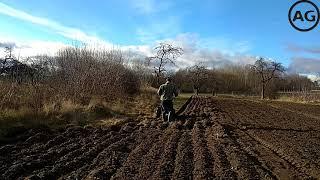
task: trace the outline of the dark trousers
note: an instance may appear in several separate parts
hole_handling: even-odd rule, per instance
[[[161,104],[162,105],[163,113],[168,113],[169,111],[173,111],[173,101],[171,100],[163,100]]]

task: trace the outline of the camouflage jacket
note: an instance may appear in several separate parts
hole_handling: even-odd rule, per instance
[[[176,87],[173,83],[167,82],[166,83],[160,86],[158,91],[158,95],[161,97],[161,101],[166,100],[173,100],[174,98],[174,97],[178,96],[178,92]]]

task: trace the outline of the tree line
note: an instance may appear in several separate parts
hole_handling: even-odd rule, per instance
[[[258,95],[262,98],[276,98],[279,91],[309,91],[315,88],[317,84],[306,77],[295,74],[288,74],[283,66],[278,62],[260,58],[252,65],[228,65],[218,68],[209,68],[203,63],[199,63],[190,67],[182,68],[176,71],[169,71],[169,65],[177,68],[176,61],[183,53],[183,49],[168,43],[161,43],[154,48],[154,56],[130,61],[123,54],[120,50],[105,50],[93,49],[85,47],[70,47],[62,49],[54,56],[38,56],[26,58],[23,62],[18,58],[14,56],[13,49],[9,47],[5,49],[6,56],[0,59],[0,108],[17,108],[23,106],[31,107],[34,109],[40,109],[45,103],[69,99],[76,102],[84,104],[88,103],[92,97],[102,97],[107,101],[111,101],[117,99],[125,99],[138,93],[142,86],[151,86],[158,88],[160,84],[164,82],[166,76],[172,76],[174,80],[181,92],[208,93],[214,94],[218,93],[252,95]]]
[[[204,93],[210,93],[214,94],[219,93],[249,95],[258,95],[263,99],[267,97],[272,99],[277,98],[279,91],[310,91],[314,89],[318,86],[318,82],[313,82],[307,77],[296,74],[287,73],[285,68],[281,63],[261,57],[256,60],[254,64],[242,65],[228,65],[215,69],[209,68],[203,63],[199,63],[187,68],[180,69],[176,72],[170,73],[166,71],[165,65],[171,64],[172,65],[176,65],[175,60],[184,52],[181,48],[163,43],[155,48],[156,52],[156,56],[146,59],[150,63],[150,59],[157,62],[153,68],[156,70],[154,74],[157,80],[156,83],[151,84],[155,87],[159,87],[161,79],[164,81],[164,76],[173,76],[177,85],[182,92],[194,92],[195,94]]]

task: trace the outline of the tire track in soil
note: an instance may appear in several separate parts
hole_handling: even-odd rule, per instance
[[[255,167],[255,165],[248,155],[244,153],[241,147],[236,143],[235,142],[234,138],[230,138],[231,134],[227,132],[227,138],[224,138],[224,147],[227,158],[231,165],[232,169],[236,172],[238,177],[242,179],[260,179],[264,176],[261,176],[258,172]]]
[[[270,139],[266,141],[254,133],[250,133],[250,129],[247,133],[250,137],[263,146],[267,149],[268,149],[278,156],[280,160],[287,162],[294,170],[296,175],[297,174],[298,174],[298,178],[303,178],[312,179],[319,178],[320,174],[319,167],[315,167],[316,165],[311,163],[312,159],[305,158],[302,161],[303,155],[299,156],[299,154],[293,155],[287,152],[285,148],[284,150],[283,147],[279,147],[275,145],[275,144],[271,142],[277,140],[275,139]],[[288,178],[288,175],[285,175],[286,178]],[[293,151],[295,150],[293,149],[289,149]],[[292,144],[293,146],[296,144]],[[281,170],[281,165],[280,168]],[[278,168],[280,167],[275,167]]]
[[[304,116],[308,118],[312,118],[318,120],[320,120],[320,117],[310,114],[299,111],[284,107],[279,106],[281,105],[271,104],[266,104],[269,106],[273,108],[274,108],[278,109],[282,111],[284,110],[285,111],[289,111],[287,112],[298,114]],[[260,103],[262,102],[251,100],[256,103]]]
[[[237,179],[236,174],[233,170],[230,163],[227,158],[227,155],[225,154],[225,150],[223,146],[224,142],[223,143],[223,139],[225,135],[223,128],[222,129],[221,126],[216,125],[206,129],[206,134],[209,150],[211,153],[214,160],[213,169],[213,174],[221,179]]]
[[[241,134],[241,139],[240,137],[238,141],[243,147],[247,147],[246,151],[253,156],[254,156],[272,172],[276,178],[281,179],[287,179],[285,178],[294,179],[305,179],[309,178],[309,176],[301,172],[297,172],[297,168],[293,166],[287,161],[274,152],[257,141],[245,132],[240,131],[238,130],[237,134]]]
[[[275,162],[269,163],[273,165],[280,161],[282,162],[277,166],[272,166],[275,168],[271,171],[275,171],[275,173],[279,173],[276,175],[279,176],[287,178],[290,176],[301,179],[302,177],[309,179],[309,178],[313,179],[315,177],[320,177],[320,175],[319,168],[315,165],[311,163],[308,159],[301,160],[301,158],[299,157],[293,157],[283,151],[283,149],[276,147],[271,143],[264,140],[260,138],[256,135],[254,133],[246,132],[236,127],[236,131],[243,133],[244,133],[256,142],[273,153],[277,158]],[[260,160],[263,161],[270,161],[271,157],[269,157],[264,160]],[[291,173],[289,174],[283,173],[283,171],[286,172]],[[262,104],[260,101],[258,104]],[[229,116],[229,113],[225,115]],[[249,148],[245,148],[244,151],[247,149]],[[273,106],[269,105],[267,105],[271,107]],[[232,120],[232,117],[228,117],[231,118]]]
[[[227,157],[225,152],[222,150],[226,148],[224,145],[228,144],[226,141],[226,139],[241,150],[241,154],[238,155],[240,159],[242,155],[252,162],[252,168],[248,169],[243,169],[239,170],[239,174],[243,174],[243,173],[247,175],[247,171],[253,171],[253,172],[257,178],[259,175],[259,179],[277,179],[276,177],[264,163],[261,163],[259,158],[253,155],[248,149],[249,144],[244,145],[244,144],[239,142],[242,136],[239,135],[238,130],[231,125],[226,125],[227,128],[220,124],[221,122],[225,121],[230,122],[231,118],[223,111],[217,110],[210,115],[212,115],[211,119],[215,122],[211,129],[207,129],[207,136],[210,140],[208,142],[216,143],[216,145],[211,145],[211,147],[217,147],[212,149],[212,153],[215,154],[219,153],[219,155],[215,156],[218,161],[222,157]],[[230,167],[235,170],[238,168],[231,167],[229,162],[225,159],[220,162],[224,162],[225,164],[223,169],[228,169],[222,171],[223,173],[230,171]],[[228,179],[231,178],[233,179],[236,178],[234,171],[231,170]],[[221,177],[226,176],[224,174],[220,175]],[[250,165],[248,164],[244,167],[249,167]],[[221,170],[217,172],[220,174]],[[209,137],[211,133],[211,138]],[[218,167],[217,169],[219,169],[219,165]],[[252,174],[252,172],[249,173]]]
[[[319,168],[315,165],[308,162],[308,160],[303,160],[298,157],[293,157],[284,152],[281,148],[273,147],[275,146],[254,135],[251,135],[249,132],[248,135],[272,151],[284,160],[292,165],[296,169],[300,172],[301,172],[304,177],[307,173],[307,178],[320,177],[320,175]]]
[[[221,174],[221,169],[219,171],[219,157],[227,157],[227,162],[224,158],[225,168],[230,168],[229,163],[230,163],[232,172],[231,170],[230,174],[231,178],[235,178],[234,173],[235,171],[238,177],[246,179],[272,179],[276,178],[266,169],[265,169],[257,159],[244,151],[245,147],[243,147],[237,142],[238,138],[234,133],[232,126],[227,125],[224,127],[219,123],[225,120],[230,122],[229,118],[225,118],[228,116],[224,114],[221,110],[217,109],[212,109],[211,118],[214,122],[211,130],[206,132],[208,139],[211,132],[211,138],[207,141],[213,143],[216,138],[222,140],[218,144],[219,148],[215,149],[216,148],[210,149],[213,155],[224,150],[225,152],[224,154],[220,154],[215,160],[218,160],[216,164],[217,168],[215,168],[218,172],[215,173]],[[210,98],[211,102],[207,102],[207,104],[213,104],[214,100]],[[219,118],[224,117],[223,120]],[[217,136],[214,138],[212,137]],[[222,171],[223,172],[227,171]]]

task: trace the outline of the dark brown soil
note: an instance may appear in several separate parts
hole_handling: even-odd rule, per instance
[[[118,128],[111,129],[71,127],[62,132],[32,132],[26,140],[13,144],[0,146],[0,179],[118,179],[271,179],[315,179],[320,178],[320,126],[319,119],[304,114],[302,110],[291,105],[282,106],[278,103],[273,104],[246,100],[203,97],[193,97],[181,112],[180,116],[176,122],[168,124],[156,119],[141,123],[129,122]]]

